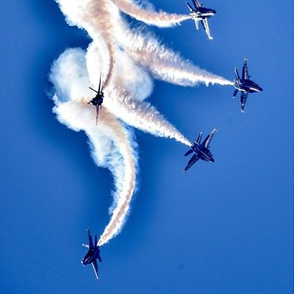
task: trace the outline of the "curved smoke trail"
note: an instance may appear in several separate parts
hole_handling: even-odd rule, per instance
[[[171,14],[163,11],[157,12],[150,8],[145,10],[143,7],[136,4],[131,0],[111,0],[120,10],[129,15],[137,19],[138,20],[150,25],[154,25],[160,27],[169,27],[174,26],[179,24],[183,21],[190,19],[190,15]]]
[[[123,226],[130,208],[130,204],[136,184],[136,170],[137,158],[132,141],[131,136],[128,132],[115,117],[102,108],[99,118],[99,126],[93,125],[93,119],[94,111],[86,104],[81,101],[71,101],[60,103],[56,95],[55,100],[56,105],[53,111],[57,114],[59,121],[65,124],[70,128],[76,131],[84,131],[88,137],[92,147],[92,155],[97,165],[108,168],[113,174],[115,184],[114,201],[111,210],[111,218],[109,223],[105,229],[99,240],[99,245],[103,245],[119,233]]]
[[[186,145],[192,144],[150,104],[144,101],[152,93],[153,85],[149,72],[156,78],[180,85],[191,86],[200,82],[211,84],[231,85],[230,81],[198,68],[161,44],[148,33],[133,29],[131,30],[121,15],[120,10],[146,23],[162,27],[176,25],[190,16],[157,12],[152,9],[145,9],[131,0],[56,0],[70,25],[75,25],[87,31],[93,41],[85,51],[81,49],[68,49],[55,61],[52,67],[50,79],[54,85],[56,93],[54,97],[55,106],[54,111],[60,121],[75,131],[84,131],[87,135],[92,147],[92,155],[97,165],[109,168],[113,174],[115,185],[114,200],[111,210],[111,218],[98,242],[100,246],[106,243],[112,238],[119,233],[127,217],[136,184],[136,175],[137,155],[135,151],[135,144],[130,130],[122,125],[119,119],[132,126],[155,135],[174,139]],[[95,125],[95,108],[88,104],[93,95],[87,86],[97,86],[100,72],[103,74],[105,96],[102,109],[99,115],[99,124]]]
[[[146,97],[146,93],[138,93],[138,89],[144,86],[144,89],[149,95],[152,91],[152,84],[149,77],[143,68],[136,66],[132,60],[122,51],[116,53],[119,57],[116,66],[119,66],[119,70],[115,71],[112,85],[105,90],[105,101],[103,104],[108,110],[127,124],[144,131],[160,137],[172,138],[190,147],[191,143],[173,126],[157,111],[155,107],[148,103],[141,101]],[[99,54],[99,48],[93,43],[88,50],[86,55],[88,71],[91,77],[97,77],[98,71],[96,65],[100,59]],[[129,72],[136,72],[139,77],[145,77],[138,82],[138,78],[132,77],[132,81],[128,80]]]
[[[105,229],[99,240],[99,245],[105,244],[112,238],[119,233],[126,219],[129,210],[132,197],[136,184],[135,180],[137,157],[133,147],[135,144],[129,131],[120,124],[116,117],[118,117],[130,124],[152,134],[159,136],[173,138],[189,146],[190,142],[160,115],[151,105],[142,101],[134,100],[131,102],[127,96],[116,88],[109,87],[105,93],[108,98],[103,105],[104,106],[99,115],[99,122],[97,126],[95,123],[95,109],[87,103],[91,99],[87,98],[90,94],[87,86],[90,82],[88,73],[92,73],[96,77],[96,70],[86,67],[96,63],[95,57],[100,58],[97,52],[97,47],[93,43],[87,55],[83,49],[68,49],[55,61],[52,67],[50,78],[55,87],[56,93],[54,97],[55,106],[54,111],[57,115],[59,121],[76,131],[84,131],[87,135],[93,147],[92,154],[97,165],[109,168],[113,174],[115,181],[116,192],[114,194],[114,203],[111,210],[112,215],[109,223]],[[122,74],[127,70],[122,67]],[[112,114],[105,109],[111,109]],[[120,81],[119,74],[116,81]],[[134,95],[137,91],[133,87]],[[132,68],[135,69],[134,63]],[[150,93],[151,89],[146,92]]]
[[[95,111],[82,96],[75,95],[75,92],[82,93],[84,90],[77,80],[77,76],[84,76],[83,80],[85,80],[85,68],[78,68],[77,62],[81,61],[83,57],[83,50],[68,50],[54,63],[51,73],[51,80],[55,86],[56,92],[53,98],[55,103],[54,111],[57,115],[59,121],[75,131],[84,131],[88,137],[92,147],[92,155],[97,165],[110,169],[113,174],[115,182],[114,202],[111,209],[112,216],[108,225],[98,241],[100,245],[107,243],[110,239],[119,233],[124,223],[130,207],[130,203],[136,184],[136,175],[137,155],[135,151],[135,144],[131,133],[111,114],[104,108],[101,111],[99,118],[99,124],[92,123],[95,116]],[[76,65],[75,70],[71,76],[65,76],[70,64],[71,69],[73,69],[72,65]],[[75,80],[79,84],[74,84]],[[67,77],[67,81],[63,80]]]
[[[59,5],[61,10],[66,17],[68,24],[77,26],[80,28],[85,29],[91,38],[98,41],[103,46],[107,48],[107,50],[103,50],[103,57],[105,65],[100,69],[104,74],[104,87],[106,87],[110,84],[114,70],[115,58],[115,47],[113,37],[113,22],[118,15],[119,11],[115,6],[111,4],[109,0],[73,0],[69,1],[65,0],[55,0]],[[105,59],[109,59],[107,63],[105,63]],[[104,17],[96,17],[100,15]]]
[[[85,12],[84,19],[87,20],[92,27],[89,29],[94,30],[93,36],[95,40],[96,32],[100,32],[102,39],[104,39],[107,45],[109,61],[109,65],[106,76],[104,76],[104,88],[107,88],[111,82],[113,75],[115,63],[115,47],[114,42],[112,37],[113,35],[113,27],[112,23],[113,19],[112,17],[113,9],[108,4],[107,6],[108,0],[102,0],[98,1],[89,1],[87,8]],[[97,19],[97,15],[104,16]]]

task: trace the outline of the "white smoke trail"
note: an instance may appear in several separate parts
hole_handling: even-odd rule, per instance
[[[124,121],[128,124],[141,130],[152,134],[156,136],[164,137],[174,139],[190,147],[191,143],[183,135],[160,114],[156,109],[156,108],[149,103],[136,101],[136,100],[123,91],[121,91],[117,88],[108,92],[108,95],[115,99],[109,99],[107,103],[113,114]]]
[[[134,143],[131,135],[112,114],[108,113],[106,109],[102,109],[99,116],[99,125],[93,123],[95,115],[95,109],[86,103],[85,99],[74,95],[73,88],[83,90],[70,82],[77,78],[74,73],[71,77],[66,77],[66,68],[69,69],[69,64],[71,69],[75,66],[74,62],[79,60],[82,54],[82,50],[68,50],[53,65],[50,79],[54,83],[57,94],[53,95],[55,104],[54,111],[57,115],[59,121],[76,131],[85,131],[92,145],[92,155],[97,165],[109,168],[113,174],[115,181],[114,201],[111,211],[112,215],[109,223],[99,240],[99,246],[104,244],[120,232],[130,208],[130,204],[136,183],[136,174],[137,156],[134,150]],[[77,75],[83,74],[85,68],[76,71]]]
[[[173,126],[149,103],[141,102],[144,98],[152,92],[152,83],[143,68],[138,68],[128,56],[122,50],[116,53],[118,57],[117,65],[120,69],[115,71],[113,82],[113,86],[108,87],[105,91],[105,97],[103,105],[112,113],[126,123],[141,130],[161,137],[172,138],[188,146],[192,144]],[[92,65],[97,65],[97,59],[99,48],[92,44],[89,49],[86,56],[88,71],[90,76],[97,77],[97,67]],[[129,80],[129,72],[134,72],[138,74],[136,78]],[[137,91],[142,87],[147,93]],[[137,80],[139,76],[141,79]]]
[[[86,52],[80,49],[74,49],[66,50],[53,65],[50,78],[56,90],[54,97],[55,106],[54,111],[60,121],[75,131],[84,131],[89,138],[92,148],[92,155],[97,165],[109,168],[113,174],[115,183],[114,202],[111,208],[111,218],[98,242],[100,246],[106,243],[120,231],[127,217],[136,183],[136,172],[137,156],[134,150],[134,142],[128,129],[122,126],[118,118],[130,125],[155,135],[174,139],[187,145],[192,144],[152,106],[144,101],[152,92],[153,85],[148,71],[158,78],[163,80],[182,85],[194,85],[199,82],[208,83],[230,84],[231,82],[196,67],[189,62],[181,59],[179,55],[161,45],[149,34],[144,35],[141,31],[131,31],[121,17],[119,9],[144,22],[162,27],[175,25],[190,17],[163,12],[156,12],[151,9],[144,9],[133,1],[127,0],[56,0],[70,25],[75,25],[85,30],[93,40]],[[97,85],[101,71],[103,75],[105,96],[102,109],[99,115],[99,124],[95,125],[95,107],[87,104],[93,95],[87,86]]]
[[[109,0],[70,0],[72,1],[64,0],[56,0],[59,5],[61,10],[67,18],[67,22],[71,25],[76,25],[80,28],[85,29],[92,39],[102,43],[100,46],[104,46],[108,49],[103,51],[103,59],[108,61],[104,67],[99,69],[104,72],[104,87],[107,87],[111,81],[114,70],[115,58],[115,47],[113,37],[113,21],[119,17],[118,10]]]
[[[59,121],[65,124],[70,128],[76,131],[84,130],[87,135],[92,146],[92,154],[95,161],[98,166],[108,167],[113,174],[115,183],[114,202],[111,209],[111,219],[100,238],[98,243],[100,246],[106,243],[120,232],[125,222],[130,208],[130,204],[134,191],[136,183],[136,159],[137,157],[131,144],[132,140],[130,135],[114,116],[109,113],[103,108],[100,113],[98,125],[93,124],[93,117],[95,117],[95,113],[92,108],[81,100],[80,102],[74,101],[70,101],[62,103],[58,103],[57,95],[55,97],[56,104],[54,111],[58,116]]]
[[[180,55],[167,48],[156,40],[150,33],[142,31],[138,29],[136,31],[126,28],[126,26],[121,24],[122,25],[116,27],[116,35],[119,40],[128,51],[129,55],[137,62],[143,66],[147,67],[152,74],[158,79],[179,85],[186,86],[194,86],[200,83],[204,83],[208,86],[209,84],[232,85],[234,83],[220,76],[213,74],[194,65],[190,61],[182,59]]]
[[[169,27],[177,25],[181,22],[191,18],[189,15],[171,14],[163,11],[157,12],[152,9],[144,9],[143,7],[131,0],[111,0],[120,10],[129,15],[135,18],[140,21],[147,23],[145,24],[154,25],[160,27]]]

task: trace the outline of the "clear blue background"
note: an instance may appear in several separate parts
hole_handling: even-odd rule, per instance
[[[86,227],[100,235],[109,219],[108,208],[112,201],[110,195],[113,186],[111,174],[106,170],[96,167],[90,157],[86,137],[83,133],[75,133],[58,123],[51,111],[53,104],[47,95],[52,89],[47,77],[52,63],[67,47],[86,47],[90,41],[82,31],[67,26],[55,1],[11,0],[0,3],[1,25],[1,105],[0,126],[1,130],[0,245],[0,293],[239,293],[292,293],[293,281],[293,38],[293,0],[278,1],[208,1],[205,6],[217,9],[217,14],[209,22],[214,41],[208,40],[203,30],[195,31],[193,22],[189,20],[178,27],[160,30],[152,28],[165,43],[201,67],[233,80],[233,67],[241,68],[244,57],[248,58],[249,71],[253,79],[265,89],[263,93],[249,96],[245,114],[240,113],[239,98],[232,100],[233,88],[220,86],[183,88],[157,81],[150,100],[189,140],[194,140],[200,131],[208,134],[214,126],[219,129],[210,146],[216,160],[214,164],[200,162],[185,175],[182,170],[187,162],[183,155],[187,148],[176,142],[136,131],[140,157],[140,187],[133,202],[130,217],[121,234],[101,249],[103,262],[100,266],[100,281],[96,282],[91,267],[82,267],[80,261],[86,250],[80,245],[86,241]],[[172,0],[168,1],[152,1],[156,7],[171,12],[188,13],[184,1]]]

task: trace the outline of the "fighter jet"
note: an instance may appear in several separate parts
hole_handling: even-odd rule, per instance
[[[204,3],[200,3],[196,0],[192,0],[195,8],[193,8],[187,1],[186,3],[190,11],[190,15],[191,19],[193,19],[195,23],[196,29],[199,30],[199,23],[201,20],[201,23],[209,39],[211,40],[214,38],[210,35],[210,31],[207,19],[216,14],[216,11],[213,9],[207,8],[202,6],[203,4]]]
[[[236,67],[235,69],[235,73],[234,86],[236,89],[233,94],[233,98],[235,98],[239,90],[240,92],[241,90],[241,112],[245,113],[245,106],[248,94],[249,93],[251,93],[260,92],[264,90],[257,84],[251,80],[250,81],[250,76],[248,73],[247,59],[244,59],[244,63],[242,71],[242,77],[241,79],[238,71]]]
[[[84,247],[88,248],[88,251],[84,257],[81,261],[81,262],[83,265],[92,264],[92,265],[96,278],[99,279],[98,273],[97,258],[101,263],[102,261],[102,260],[100,256],[100,249],[98,245],[97,239],[97,235],[95,235],[95,241],[93,245],[93,240],[89,230],[88,228],[88,233],[89,245],[83,244]]]
[[[196,141],[191,146],[190,150],[188,150],[185,154],[185,156],[187,156],[194,152],[195,153],[189,161],[187,165],[184,170],[185,172],[196,162],[200,159],[209,162],[214,162],[214,159],[209,149],[209,145],[212,139],[212,138],[217,131],[218,130],[214,128],[210,134],[205,138],[205,140],[201,143],[202,136],[202,132],[201,131]]]
[[[99,82],[98,91],[97,91],[91,87],[88,87],[92,90],[97,93],[95,97],[89,102],[87,103],[92,105],[96,106],[96,124],[97,126],[99,111],[101,107],[102,109],[102,106],[104,95],[102,87],[101,76],[101,72],[100,74],[100,78]]]

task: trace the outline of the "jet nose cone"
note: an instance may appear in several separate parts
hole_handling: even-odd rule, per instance
[[[259,87],[259,90],[260,92],[264,90],[263,89],[262,87]]]
[[[216,14],[216,10],[212,10],[212,13],[215,14]]]
[[[213,163],[215,161],[214,158],[211,158],[211,162]]]

